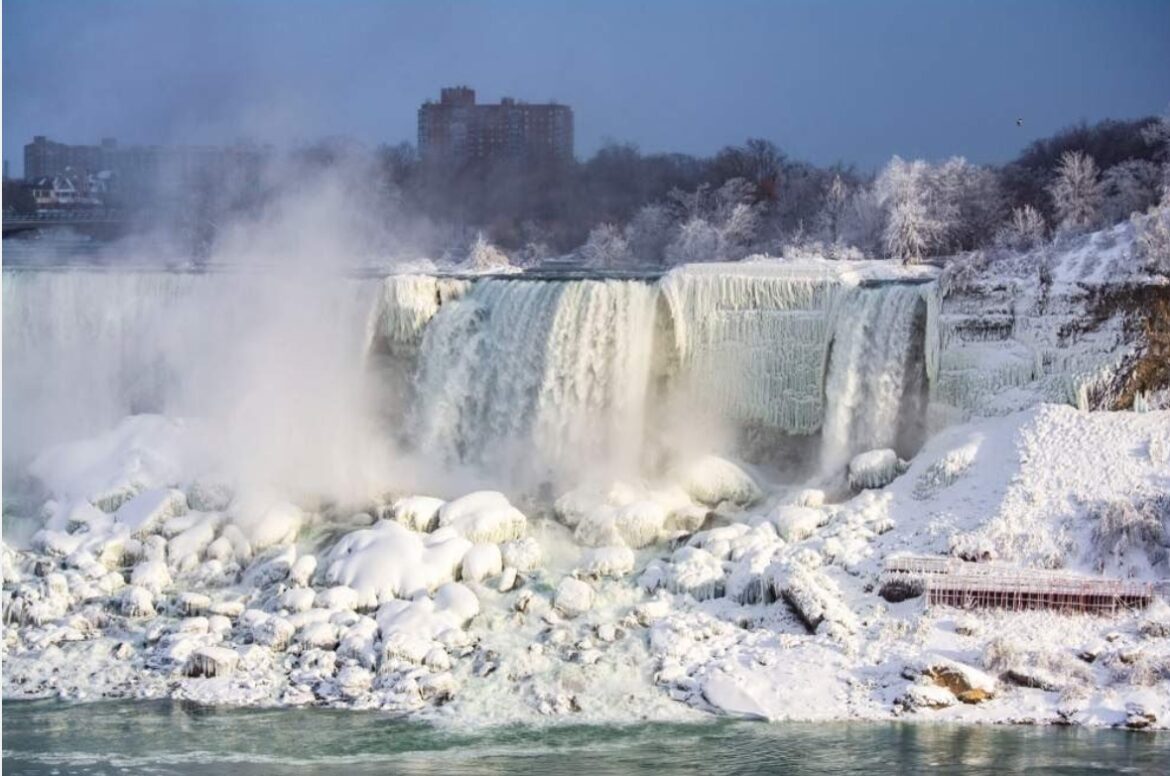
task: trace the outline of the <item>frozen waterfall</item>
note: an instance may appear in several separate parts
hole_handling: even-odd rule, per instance
[[[842,294],[837,308],[825,387],[825,412],[822,430],[822,469],[826,472],[838,471],[856,453],[877,448],[897,447],[906,405],[922,393],[921,377],[925,375],[925,361],[914,356],[923,349],[923,317],[926,313],[926,302],[919,287],[892,284],[876,288],[853,288]]]
[[[634,280],[525,280],[488,278],[466,281],[405,276],[387,278],[374,328],[383,352],[400,351],[394,375],[413,374],[399,424],[414,447],[448,464],[466,464],[529,483],[582,476],[600,465],[627,473],[666,463],[680,437],[736,454],[739,438],[763,431],[770,445],[798,444],[823,432],[821,463],[839,468],[853,452],[877,446],[898,446],[922,409],[914,403],[925,382],[924,288],[889,269],[824,262],[691,265],[671,271],[656,283]]]
[[[879,446],[905,447],[905,427],[925,410],[913,404],[928,371],[923,276],[885,265],[819,261],[687,265],[655,281],[626,279],[514,279],[396,275],[380,281],[238,272],[10,271],[4,273],[4,366],[18,378],[5,383],[5,460],[44,444],[107,428],[127,414],[146,411],[196,417],[215,414],[242,439],[271,439],[264,452],[317,450],[339,478],[358,465],[325,454],[336,445],[368,450],[370,435],[402,443],[430,461],[475,470],[507,487],[578,480],[591,474],[651,473],[684,454],[724,453],[763,460],[777,447],[815,468],[840,466],[852,451]]]
[[[510,473],[522,470],[543,475],[565,473],[588,462],[606,461],[617,467],[637,469],[644,435],[643,417],[650,374],[655,294],[650,285],[617,280],[557,282],[486,279],[473,284],[464,297],[438,311],[423,335],[416,379],[416,399],[409,418],[415,441],[422,450],[437,453],[449,462],[470,463]]]

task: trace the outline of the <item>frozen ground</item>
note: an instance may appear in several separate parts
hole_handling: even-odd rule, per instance
[[[772,719],[915,718],[1164,728],[1170,724],[1170,612],[1164,603],[1115,618],[925,608],[921,597],[891,604],[878,595],[882,559],[899,552],[945,554],[1147,580],[1166,579],[1170,524],[1170,412],[1086,413],[1068,406],[1044,405],[951,427],[936,435],[907,466],[873,455],[855,465],[890,484],[829,505],[816,487],[777,491],[729,461],[707,457],[658,482],[608,483],[563,494],[552,503],[512,501],[502,494],[387,494],[357,507],[285,501],[268,493],[239,491],[200,468],[197,451],[213,444],[192,423],[137,415],[102,436],[48,451],[31,468],[51,499],[33,508],[45,522],[25,548],[4,544],[4,696],[82,699],[172,697],[222,704],[339,706],[388,709],[467,724],[561,717],[578,721],[680,719],[713,713]]]

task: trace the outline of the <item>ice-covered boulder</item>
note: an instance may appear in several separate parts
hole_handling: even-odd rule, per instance
[[[437,590],[433,598],[421,597],[411,600],[391,600],[380,606],[375,616],[384,641],[388,641],[396,634],[426,640],[435,640],[451,629],[462,629],[467,622],[479,613],[479,600],[467,586],[453,582],[444,585]],[[420,663],[429,647],[418,656]]]
[[[295,541],[304,524],[306,516],[300,508],[292,504],[260,495],[250,495],[237,499],[232,507],[231,516],[233,522],[239,529],[253,551],[258,552],[269,547],[289,544]]]
[[[185,616],[198,616],[206,613],[211,605],[211,600],[209,596],[196,592],[188,591],[182,593],[176,598],[175,605],[176,609]]]
[[[856,490],[882,488],[890,483],[906,470],[907,464],[899,459],[893,449],[878,449],[859,454],[850,461],[848,468],[848,478],[850,487]]]
[[[315,606],[327,609],[335,610],[352,611],[358,608],[360,599],[358,592],[349,586],[339,585],[317,592],[314,602]]]
[[[615,521],[617,529],[626,545],[633,548],[641,548],[657,542],[663,534],[667,517],[667,512],[663,505],[648,499],[643,499],[622,507],[616,512]]]
[[[462,581],[479,582],[502,573],[503,563],[499,547],[494,544],[477,544],[466,553],[462,562]]]
[[[774,527],[779,537],[790,543],[799,542],[811,536],[817,529],[828,521],[828,514],[818,509],[801,506],[781,505],[768,515],[768,520]]]
[[[115,511],[115,521],[127,527],[132,536],[141,537],[157,532],[166,520],[187,513],[188,507],[185,494],[181,491],[174,489],[150,489],[142,492],[132,497]]]
[[[538,541],[532,537],[527,537],[522,539],[514,540],[501,545],[502,560],[505,567],[511,567],[522,573],[532,571],[539,567],[542,559],[542,550]]]
[[[185,530],[172,536],[167,543],[167,559],[172,568],[184,568],[194,566],[204,552],[216,538],[216,532],[221,519],[220,514],[211,514],[189,513],[197,516]]]
[[[288,574],[288,580],[292,585],[306,587],[308,586],[317,567],[318,562],[315,556],[310,554],[306,554],[297,558],[290,568]]]
[[[592,607],[594,595],[593,589],[586,582],[570,577],[566,577],[559,584],[555,595],[554,604],[559,611],[569,617],[576,617],[586,612]]]
[[[856,632],[859,627],[857,617],[847,605],[837,585],[822,571],[797,565],[776,564],[768,570],[775,597],[784,600],[812,633],[819,633],[822,625],[830,629],[831,635],[843,635]]]
[[[722,596],[724,591],[724,570],[720,560],[702,549],[687,546],[680,548],[673,553],[662,580],[663,586],[675,593],[689,594],[697,600],[705,600]]]
[[[939,657],[931,660],[922,671],[922,675],[930,680],[935,684],[948,690],[959,700],[965,703],[979,703],[995,696],[997,689],[997,682],[995,678],[980,670],[947,658]]]
[[[132,571],[130,580],[131,584],[149,590],[153,595],[157,595],[172,585],[172,580],[166,564],[160,561],[144,561],[136,566]]]
[[[394,520],[415,531],[422,532],[430,532],[438,526],[439,512],[445,502],[441,499],[424,496],[411,496],[397,499],[392,506],[391,512]]]
[[[367,606],[397,598],[409,597],[434,590],[444,583],[453,581],[465,554],[474,545],[450,528],[441,528],[430,534],[416,533],[394,521],[381,521],[370,528],[355,531],[342,538],[330,552],[325,577],[329,584],[348,585],[356,590],[363,605]]]
[[[188,657],[184,669],[185,675],[193,677],[205,677],[209,678],[229,675],[235,670],[239,662],[239,653],[229,647],[215,646],[204,646],[196,648]]]
[[[269,647],[275,650],[283,650],[291,640],[295,632],[295,628],[287,619],[277,616],[265,616],[251,625],[252,640],[257,644]]]
[[[151,617],[155,615],[154,603],[154,597],[149,590],[139,586],[129,586],[122,591],[119,603],[119,609],[124,616],[132,618]]]
[[[450,528],[473,543],[499,543],[521,538],[526,534],[526,517],[509,502],[503,494],[495,491],[477,491],[446,503],[439,511],[438,525],[443,528]]]
[[[307,611],[313,607],[316,596],[315,590],[307,588],[292,588],[282,593],[279,600],[279,604],[282,609],[295,613]]]
[[[764,498],[761,489],[749,474],[733,462],[716,456],[705,456],[681,468],[676,475],[677,482],[689,496],[701,503],[710,506],[715,506],[722,502],[728,502],[741,506],[748,506]]]
[[[579,569],[582,574],[594,577],[622,577],[632,572],[634,568],[635,560],[634,552],[627,546],[609,546],[589,549],[582,553]]]

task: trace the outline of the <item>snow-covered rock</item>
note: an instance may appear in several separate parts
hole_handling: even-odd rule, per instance
[[[438,515],[445,502],[441,499],[424,496],[411,496],[397,499],[392,506],[393,519],[414,531],[429,532],[435,529],[438,525]]]
[[[188,656],[184,671],[187,676],[196,677],[218,677],[230,675],[236,668],[239,662],[239,653],[229,647],[215,646],[205,646],[197,648]]]
[[[568,617],[576,617],[588,611],[593,606],[594,593],[592,588],[585,582],[571,577],[565,577],[557,587],[554,603],[557,609]]]
[[[579,569],[582,574],[594,577],[610,577],[619,578],[627,575],[633,571],[635,562],[634,552],[630,548],[623,546],[610,546],[589,549],[582,552]]]
[[[430,534],[418,534],[393,521],[381,521],[370,528],[356,531],[342,538],[330,552],[325,577],[328,583],[346,585],[358,591],[363,607],[396,598],[410,597],[433,590],[445,583],[453,581],[472,543],[449,528],[441,528]]]
[[[739,466],[725,459],[714,456],[705,456],[682,468],[678,473],[676,478],[679,485],[696,501],[714,507],[723,501],[743,506],[754,504],[763,498],[763,493],[752,477]]]
[[[132,536],[142,537],[158,531],[164,522],[173,517],[186,514],[188,507],[185,494],[181,491],[173,489],[152,489],[137,494],[124,503],[115,513],[115,521],[119,524],[126,526]]]
[[[527,522],[524,514],[511,505],[503,494],[495,491],[477,491],[446,503],[439,509],[438,526],[452,529],[472,543],[500,543],[521,538],[525,535]]]
[[[849,485],[855,490],[885,487],[906,470],[906,464],[900,460],[893,449],[880,449],[861,453],[850,460],[848,468]]]
[[[503,561],[499,547],[494,544],[477,544],[464,555],[461,574],[463,581],[479,582],[498,575],[503,571]]]

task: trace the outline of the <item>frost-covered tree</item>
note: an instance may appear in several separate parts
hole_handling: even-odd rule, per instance
[[[1092,157],[1079,151],[1064,152],[1058,167],[1056,179],[1049,188],[1055,211],[1059,230],[1067,232],[1084,231],[1098,224],[1102,199],[1102,190],[1097,167]]]
[[[476,236],[470,247],[465,264],[468,268],[477,271],[488,271],[512,266],[507,256],[487,239],[483,232],[477,232]]]
[[[940,250],[953,253],[973,249],[984,243],[1003,219],[1004,205],[997,177],[990,169],[969,164],[963,157],[953,157],[940,165],[927,167],[924,174],[925,184],[930,191],[927,201],[932,216],[942,230]]]
[[[844,244],[855,247],[865,254],[872,256],[878,255],[882,251],[883,213],[877,196],[871,187],[860,187],[852,193],[840,225],[840,239]]]
[[[706,220],[700,217],[693,217],[681,225],[677,233],[668,245],[665,252],[667,263],[674,265],[691,263],[717,261],[722,258],[722,242],[720,232]]]
[[[907,263],[919,263],[930,254],[933,246],[937,245],[943,230],[939,222],[933,219],[925,202],[917,198],[909,198],[894,202],[887,216],[886,226],[883,232],[883,244],[887,255]]]
[[[651,204],[643,207],[637,212],[625,229],[625,239],[636,262],[647,264],[658,264],[663,261],[666,248],[677,225],[665,206],[658,204]]]
[[[611,269],[625,266],[631,263],[632,258],[629,246],[622,230],[613,224],[603,223],[593,228],[590,232],[587,240],[580,250],[581,258],[586,266],[597,269]]]
[[[547,243],[537,240],[531,240],[523,246],[516,256],[518,265],[522,267],[532,267],[537,265],[546,259],[555,255],[553,250]]]
[[[996,233],[994,241],[996,246],[1017,251],[1027,251],[1040,246],[1046,241],[1046,225],[1042,215],[1029,204],[1013,209],[1011,215]]]
[[[930,166],[921,160],[907,162],[896,156],[886,166],[875,182],[875,192],[886,214],[885,226],[882,233],[882,245],[886,255],[909,263],[916,263],[935,252],[946,232],[947,224],[943,219],[949,214],[949,209],[942,213],[938,208],[930,184]]]
[[[819,231],[823,239],[830,244],[838,244],[841,240],[843,226],[847,211],[850,205],[850,191],[848,186],[842,179],[840,175],[835,175],[826,192],[821,210],[817,218]]]
[[[1144,212],[1159,200],[1162,188],[1162,166],[1148,160],[1132,159],[1117,164],[1105,171],[1102,177],[1103,207],[1104,218],[1107,223],[1116,223],[1127,218],[1132,214]]]
[[[1161,163],[1162,177],[1162,190],[1164,194],[1170,194],[1170,107],[1158,121],[1145,127],[1142,132],[1143,139],[1149,145],[1155,147],[1155,160]]]
[[[1131,219],[1135,232],[1135,250],[1137,257],[1150,272],[1170,277],[1170,193],[1166,193],[1159,205],[1152,207],[1145,215],[1135,214]]]

